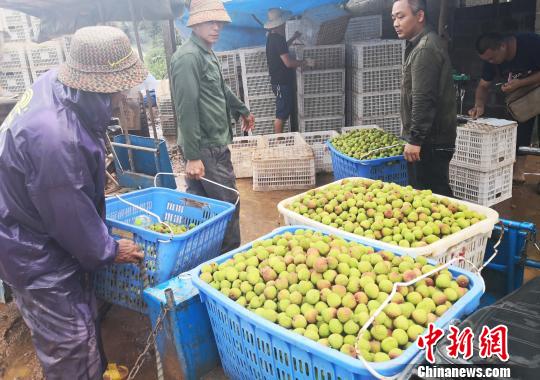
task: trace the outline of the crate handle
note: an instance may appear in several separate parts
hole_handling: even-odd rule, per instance
[[[237,197],[236,202],[235,200],[234,206],[236,207],[240,199],[240,194],[238,190],[226,186],[208,179],[201,176],[201,180],[208,182],[236,193]],[[188,176],[184,173],[178,173],[158,172],[154,177],[154,187],[157,187],[157,180],[158,176],[163,175],[170,175],[175,177],[180,176],[186,177]]]
[[[402,144],[395,144],[393,145],[384,147],[375,149],[364,154],[358,159],[361,160],[365,157],[370,155],[371,154],[376,152],[381,151],[388,149],[389,149],[400,146]]]
[[[158,239],[158,242],[164,243],[168,243],[171,242],[174,236],[172,228],[167,222],[161,220],[161,218],[156,214],[146,209],[132,203],[124,199],[118,194],[116,194],[115,197],[122,202],[128,205],[145,213],[150,215],[158,220],[159,223],[165,225],[170,231],[170,236],[169,240],[164,240]]]
[[[398,378],[403,371],[389,377],[382,375],[372,368],[370,363],[364,359],[358,347],[358,343],[362,334],[366,331],[376,318],[391,301],[393,297],[397,292],[398,287],[412,285],[421,280],[430,276],[435,273],[447,268],[456,262],[460,261],[464,261],[471,265],[476,270],[478,277],[481,281],[483,289],[482,293],[485,292],[485,283],[481,275],[481,271],[485,266],[478,268],[469,260],[463,257],[455,257],[446,263],[410,281],[406,282],[397,282],[393,284],[393,287],[391,292],[385,300],[361,328],[356,338],[354,346],[358,359],[360,359],[370,373],[372,375],[378,379],[385,379],[390,380]],[[493,258],[497,253],[497,247],[501,240],[494,246],[494,252]]]

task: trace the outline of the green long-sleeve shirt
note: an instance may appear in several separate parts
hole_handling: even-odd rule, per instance
[[[185,159],[190,160],[196,160],[201,159],[200,149],[204,147],[223,146],[232,143],[232,136],[231,115],[236,119],[241,115],[249,115],[249,111],[243,103],[236,97],[225,83],[221,74],[219,61],[213,51],[207,47],[193,32],[191,38],[179,48],[172,58],[171,65],[171,72],[173,87],[173,95],[178,121],[178,144],[182,147]]]

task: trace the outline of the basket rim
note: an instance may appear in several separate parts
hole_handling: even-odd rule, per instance
[[[360,360],[351,357],[331,348],[323,346],[311,340],[282,327],[263,318],[236,303],[200,279],[199,275],[203,266],[212,262],[221,263],[231,258],[238,253],[244,252],[253,246],[253,242],[266,239],[285,232],[293,232],[299,229],[316,231],[326,235],[333,235],[313,227],[298,225],[278,228],[269,233],[230,252],[205,262],[188,272],[191,276],[194,285],[200,292],[231,309],[249,322],[257,325],[257,327],[264,330],[271,335],[276,335],[288,343],[293,344],[310,353],[316,353],[321,356],[329,357],[334,365],[338,365],[345,368],[351,372],[358,372],[366,369]],[[465,309],[466,305],[482,295],[483,279],[469,271],[455,266],[451,266],[447,269],[455,275],[464,275],[468,277],[470,282],[469,291],[461,298],[442,316],[434,323],[437,327],[442,328],[460,315],[461,311]],[[412,344],[398,358],[382,363],[370,363],[375,370],[388,372],[394,370],[396,366],[406,366],[420,351],[416,344]],[[400,256],[404,253],[396,252],[390,249],[382,249],[360,240],[343,236],[335,235],[350,242],[353,241],[363,245],[370,246],[376,251],[387,250]],[[440,264],[428,258],[428,264],[435,265]],[[454,313],[449,313],[452,309]]]
[[[308,192],[314,190],[321,190],[332,185],[339,184],[345,180],[355,180],[360,179],[372,181],[377,181],[372,179],[360,177],[349,177],[340,179],[326,185],[304,192],[283,200],[277,204],[279,213],[285,217],[292,216],[299,222],[294,224],[303,223],[310,225],[316,224],[318,228],[326,230],[331,229],[333,233],[345,237],[356,239],[367,242],[374,247],[390,250],[410,255],[414,257],[418,255],[431,256],[437,256],[445,252],[450,248],[463,241],[481,234],[490,233],[499,219],[498,212],[490,208],[459,199],[448,197],[433,193],[433,195],[443,198],[447,198],[458,204],[463,204],[473,211],[482,212],[487,218],[455,234],[449,235],[435,242],[424,247],[412,248],[397,247],[381,241],[368,238],[330,227],[321,224],[294,212],[286,208],[286,206],[303,197]],[[456,235],[460,235],[460,241],[456,242]]]
[[[330,141],[327,141],[326,143],[331,153],[336,155],[345,160],[358,164],[367,166],[371,166],[392,161],[406,161],[403,155],[367,160],[361,160],[349,157],[344,154],[340,152],[334,147]]]
[[[189,238],[193,235],[197,233],[203,228],[211,224],[215,221],[233,213],[235,209],[234,205],[230,203],[214,199],[187,193],[172,189],[160,187],[152,187],[135,191],[123,195],[124,199],[128,200],[141,195],[145,195],[157,192],[168,193],[171,195],[181,195],[187,198],[207,203],[211,205],[224,207],[223,211],[199,224],[195,228],[188,230],[184,233],[179,235],[173,235],[151,231],[141,227],[118,220],[112,219],[107,215],[105,221],[113,227],[120,227],[124,230],[137,233],[142,236],[152,235],[155,240],[168,239],[173,242],[181,241]],[[123,202],[112,196],[106,198],[106,210],[114,204]]]

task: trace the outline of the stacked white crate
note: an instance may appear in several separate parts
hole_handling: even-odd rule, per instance
[[[70,48],[71,43],[72,35],[66,35],[62,37],[61,37],[60,41],[62,45],[63,53],[64,51],[64,56],[67,58]]]
[[[382,15],[375,15],[371,16],[354,17],[350,19],[347,28],[345,35],[345,42],[350,43],[358,41],[362,41],[381,38],[382,34]]]
[[[33,81],[37,80],[39,76],[51,69],[59,66],[64,60],[61,42],[54,40],[39,44],[29,43],[25,45],[30,70],[32,75]]]
[[[4,9],[0,8],[0,24],[2,24],[7,34],[6,42],[21,42],[30,41],[33,35],[32,28],[29,18],[26,14],[16,11],[9,9]]]
[[[223,79],[226,84],[237,97],[240,98],[240,77],[239,79],[240,59],[238,53],[238,51],[229,51],[217,52],[215,53],[220,63],[221,70]],[[241,126],[240,122],[237,123],[233,118],[231,122],[233,126],[233,136],[242,136]]]
[[[177,136],[177,128],[173,111],[172,97],[171,97],[169,81],[168,79],[164,80],[161,80],[156,90],[157,105],[159,114],[161,128],[162,130],[163,136]]]
[[[512,197],[513,164],[515,160],[515,151],[517,131],[517,122],[499,119],[478,119],[457,127],[456,149],[450,167],[449,173],[450,183],[455,197],[489,207]]]
[[[401,131],[400,106],[400,90],[402,74],[402,70],[405,48],[405,41],[395,40],[371,40],[369,41],[355,42],[347,45],[347,64],[348,68],[347,85],[347,112],[350,116],[349,124],[356,125],[364,125],[375,124],[380,126],[387,132],[399,135]]]
[[[257,48],[243,49],[239,50],[241,66],[244,102],[256,119],[256,125],[253,134],[257,135],[274,134],[275,106],[275,96],[272,91],[266,55],[266,51],[265,47],[255,47]],[[288,131],[288,123],[284,127],[284,132]]]
[[[340,130],[345,124],[345,82],[346,78],[345,69],[345,45],[340,44],[336,45],[330,45],[307,47],[299,46],[294,49],[298,60],[313,60],[314,66],[297,70],[297,90],[299,128],[300,132],[311,132],[331,130]]]
[[[8,43],[3,45],[2,51],[0,53],[0,88],[7,93],[17,95],[21,94],[32,85],[32,81],[28,66],[24,44],[16,43]]]

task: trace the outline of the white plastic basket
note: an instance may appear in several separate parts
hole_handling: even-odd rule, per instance
[[[308,145],[312,148],[315,159],[315,168],[317,172],[327,172],[329,173],[333,171],[332,162],[330,153],[327,148],[325,142],[332,138],[339,135],[339,133],[335,131],[331,130],[332,131],[310,132],[302,133],[302,136]]]
[[[377,125],[373,124],[371,125],[363,125],[351,126],[343,127],[341,130],[341,134],[343,134],[347,133],[351,131],[357,130],[372,129],[382,129]]]
[[[345,41],[348,42],[376,39],[380,38],[382,35],[382,15],[374,15],[370,16],[355,17],[350,19],[347,28],[345,35]]]
[[[513,163],[500,168],[485,172],[450,164],[449,171],[450,185],[453,191],[455,197],[462,199],[484,206],[490,206],[499,203],[512,197],[512,189]]]
[[[17,69],[0,68],[0,87],[9,93],[18,95],[24,93],[26,89],[30,87],[32,83],[31,76],[26,67]]]
[[[265,148],[260,148],[255,151],[252,157],[253,169],[253,190],[258,191],[286,190],[295,189],[306,189],[314,186],[316,177],[314,154],[312,150],[299,133],[285,133],[262,136],[262,144]]]
[[[497,119],[479,119],[469,121],[468,123],[457,127],[456,149],[452,160],[452,164],[480,171],[489,171],[506,166],[513,163],[515,159],[515,151],[517,132],[517,123],[513,121]]]
[[[243,82],[244,91],[244,95],[249,98],[256,97],[268,97],[275,98],[272,89],[269,73],[261,73],[247,76],[242,78]]]
[[[58,66],[64,61],[61,43],[58,41],[51,41],[39,44],[27,44],[26,47],[29,65],[32,70],[49,69]]]
[[[313,46],[309,47],[303,46],[298,46],[294,49],[297,59],[302,60],[309,59],[313,59],[314,67],[305,67],[303,72],[326,70],[345,69],[345,44],[335,44],[337,45]]]
[[[387,132],[399,137],[401,134],[402,127],[401,118],[400,114],[395,114],[391,115],[376,116],[367,118],[355,118],[351,120],[353,125],[378,125],[382,129]]]
[[[241,64],[242,72],[242,77],[253,74],[268,73],[268,68],[266,54],[266,50],[264,46],[260,47],[256,47],[248,49],[243,49],[239,50],[239,55]]]
[[[486,219],[456,233],[445,237],[424,247],[414,248],[405,248],[388,244],[384,242],[349,233],[320,223],[289,210],[287,206],[304,197],[308,193],[305,192],[281,201],[278,205],[278,211],[283,216],[285,225],[304,225],[314,227],[326,232],[363,241],[378,248],[390,250],[414,257],[421,256],[430,256],[441,263],[445,263],[455,257],[462,256],[478,267],[482,265],[487,242],[499,217],[498,213],[494,210],[468,202],[452,199],[455,202],[465,205],[471,210],[486,215]],[[465,269],[472,270],[472,266],[461,260],[459,266]],[[356,178],[347,178],[319,188],[317,190],[323,189],[333,184],[338,184],[345,180],[352,180]]]
[[[400,91],[393,91],[391,92],[385,92],[362,95],[352,93],[352,119],[358,119],[379,116],[383,116],[391,114],[395,114],[400,112],[401,96]]]
[[[242,137],[237,137],[233,138],[233,143],[229,145],[229,147],[231,154],[231,158],[236,178],[245,178],[252,177],[253,175],[252,156],[255,151],[263,146],[263,141],[261,136],[244,136]]]
[[[255,123],[255,128],[252,132],[252,135],[267,135],[275,133],[274,124],[275,118],[273,115],[272,117],[262,118],[256,118]],[[283,127],[283,132],[288,132],[290,128],[290,124],[288,120]]]
[[[338,115],[344,115],[345,101],[345,93],[332,93],[328,94],[298,96],[298,115],[305,118],[317,118],[330,117]]]
[[[2,50],[0,54],[0,67],[4,70],[8,68],[11,68],[16,70],[20,70],[27,67],[26,56],[26,52],[23,44],[11,43],[2,46]]]
[[[303,133],[308,132],[328,131],[330,130],[339,131],[345,124],[345,117],[342,115],[337,115],[321,118],[307,118],[299,117],[299,131]]]
[[[305,72],[298,70],[297,75],[297,80],[298,94],[305,95],[312,95],[332,93],[339,93],[345,91],[345,69],[334,69],[332,70],[309,71]]]
[[[402,76],[402,66],[391,66],[372,69],[352,69],[350,76],[351,91],[361,95],[372,93],[376,93],[394,91],[400,91]]]
[[[371,40],[367,41],[354,43],[349,46],[347,57],[347,65],[356,69],[381,68],[387,66],[399,66],[403,64],[405,49],[405,41],[399,40]]]

